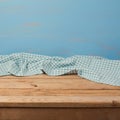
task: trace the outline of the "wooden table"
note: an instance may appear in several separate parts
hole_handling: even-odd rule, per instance
[[[102,84],[97,83],[81,78],[80,77],[76,75],[52,76],[48,76],[44,74],[43,75],[39,75],[26,77],[22,77],[8,76],[0,77],[0,120],[89,120],[120,120],[120,87],[118,87]]]

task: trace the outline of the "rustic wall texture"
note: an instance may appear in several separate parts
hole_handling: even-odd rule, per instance
[[[23,52],[36,53],[45,55],[56,56],[61,56],[66,57],[74,55],[97,55],[105,57],[112,59],[120,59],[120,0],[0,0],[0,54],[9,54],[15,52]]]

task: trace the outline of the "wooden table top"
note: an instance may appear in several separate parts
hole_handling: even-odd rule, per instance
[[[6,76],[0,77],[0,107],[120,107],[120,87],[113,86],[109,85],[92,82],[92,81],[81,78],[79,76],[75,75],[54,76],[48,76],[44,74],[42,75],[38,75],[34,76],[24,77]]]

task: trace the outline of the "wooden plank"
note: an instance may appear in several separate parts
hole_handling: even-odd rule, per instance
[[[35,77],[37,76],[25,77],[16,77],[12,76],[8,77],[9,76],[5,77],[0,77],[0,88],[35,88],[35,87],[43,89],[95,89],[93,90],[98,89],[103,89],[107,90],[108,88],[110,90],[114,89],[119,90],[120,88],[120,87],[113,86],[104,84],[102,84],[90,81],[90,80],[83,79],[79,77],[76,75],[59,76],[51,77],[52,76],[40,75],[39,76]]]
[[[73,108],[82,107],[94,107],[92,108],[97,107],[120,107],[120,96],[93,96],[95,95],[91,96],[84,96],[80,95],[78,96],[0,96],[0,107],[75,107]]]
[[[69,96],[80,96],[78,95],[82,96],[80,95],[85,96],[94,96],[92,95],[99,96],[112,96],[117,97],[115,96],[120,96],[120,90],[86,90],[70,89],[35,89],[27,88],[29,89],[25,88],[13,89],[4,88],[6,89],[2,88],[4,89],[0,89],[0,96],[44,96],[42,95],[47,96],[66,96],[64,95]]]
[[[94,108],[96,109],[90,108],[85,108],[87,109],[81,108],[76,109],[74,108],[55,108],[57,109],[53,108],[33,108],[35,109],[31,108],[0,108],[0,120],[120,120],[120,108],[114,108],[110,109],[106,108]]]
[[[0,77],[0,106],[3,107],[54,107],[120,107],[120,87],[116,87],[114,86],[96,83],[79,77],[80,76],[75,75],[55,76],[40,75],[36,76],[22,77],[8,76]]]

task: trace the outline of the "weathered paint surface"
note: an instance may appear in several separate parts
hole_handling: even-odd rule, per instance
[[[91,55],[97,55],[110,58],[111,59],[120,59],[120,9],[119,4],[120,6],[120,0],[62,0],[0,0],[0,54],[9,54],[15,52],[24,52],[37,53],[46,55],[57,56],[61,56],[66,57],[78,54]]]

